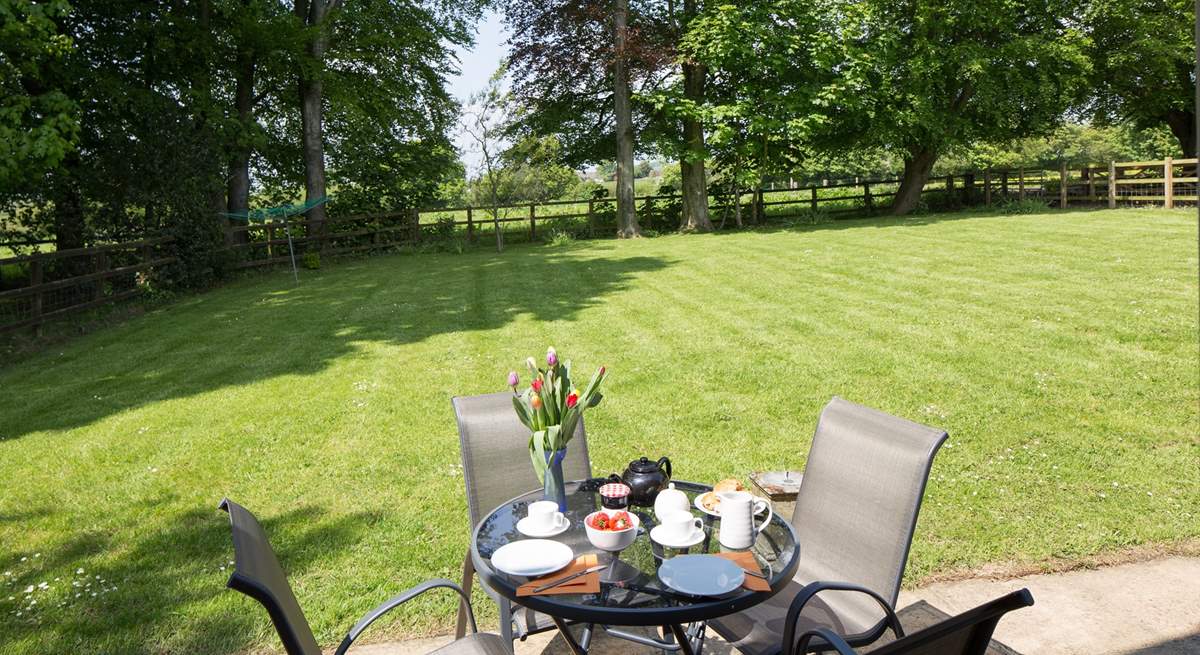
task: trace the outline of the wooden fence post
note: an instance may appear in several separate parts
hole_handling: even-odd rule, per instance
[[[531,242],[536,240],[535,207],[537,206],[532,202],[529,209],[530,227],[530,240]]]
[[[1174,207],[1173,178],[1173,159],[1170,157],[1166,157],[1164,164],[1164,208],[1170,209]]]
[[[31,318],[36,321],[33,326],[33,335],[39,338],[42,334],[41,316],[43,312],[43,299],[42,292],[39,291],[32,294],[31,303]],[[30,286],[35,287],[43,284],[43,263],[40,257],[35,256],[30,262]]]
[[[863,182],[864,194],[864,201],[865,207],[868,213],[873,213],[873,200],[870,189],[870,183],[865,181]]]
[[[1062,161],[1060,168],[1060,208],[1066,209],[1068,205],[1068,179],[1067,166],[1065,161]]]
[[[1116,176],[1116,170],[1115,161],[1110,161],[1108,176],[1108,209],[1116,208],[1117,191]]]
[[[103,250],[95,255],[94,264],[94,273],[100,273],[108,269],[107,255]],[[96,278],[93,296],[93,300],[100,301],[103,296],[103,278]]]
[[[417,207],[412,210],[412,216],[413,242],[420,242],[421,238],[420,223],[420,211]]]
[[[984,201],[985,205],[992,205],[991,169],[988,167],[984,172]]]
[[[952,174],[946,176],[945,196],[947,200],[947,204],[953,203],[954,181],[954,177]]]
[[[469,243],[474,243],[475,239],[473,219],[473,209],[469,205],[467,208],[467,235]]]
[[[818,207],[818,194],[816,186],[810,187],[811,195],[811,210],[815,212]]]
[[[1024,169],[1023,165],[1019,168],[1018,187],[1018,199],[1023,201],[1025,198],[1025,187],[1024,183],[1025,179],[1024,173]]]
[[[964,183],[963,195],[964,203],[969,206],[973,206],[975,203],[975,195],[976,190],[975,173],[974,171],[970,171],[963,174],[963,185]]]
[[[1095,172],[1090,166],[1084,169],[1087,180],[1088,188],[1087,193],[1089,202],[1097,200],[1095,188]]]
[[[273,223],[267,223],[267,258],[270,259],[273,255],[273,242],[275,238],[275,227]]]
[[[594,226],[594,210],[595,198],[589,198],[588,203],[587,218],[587,222],[589,238],[594,238],[595,231]]]

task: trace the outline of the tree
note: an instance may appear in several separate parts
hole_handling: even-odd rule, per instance
[[[1091,83],[1094,90],[1092,109],[1101,122],[1129,121],[1143,129],[1163,125],[1169,127],[1186,156],[1196,156],[1196,113],[1193,96],[1196,87],[1195,66],[1197,61],[1193,32],[1195,10],[1192,0],[1094,0],[1088,3],[1084,21],[1090,41],[1088,52],[1092,67]]]
[[[859,3],[842,3],[835,64],[840,79],[826,86],[831,108],[859,117],[837,127],[855,143],[891,148],[903,156],[904,168],[893,204],[893,214],[905,214],[917,205],[922,190],[938,157],[957,145],[982,140],[1002,140],[1050,131],[1078,95],[1088,70],[1082,35],[1061,17],[1073,15],[1074,6],[1068,3],[989,0],[983,2],[953,3],[912,0],[896,4],[887,0],[869,0]]]
[[[0,0],[0,93],[0,193],[31,183],[60,164],[75,148],[79,133],[78,104],[60,88],[64,60],[74,47],[71,40],[58,25],[69,14],[70,6],[66,1],[36,2],[29,0]]]
[[[496,238],[498,252],[503,251],[503,233],[499,222],[501,154],[506,126],[505,114],[509,96],[503,89],[504,69],[503,65],[490,78],[486,88],[471,95],[464,111],[463,130],[474,143],[480,158],[481,175],[486,184]]]
[[[704,140],[704,132],[700,117],[694,112],[687,112],[683,118],[683,147],[680,159],[683,207],[683,229],[697,231],[712,231],[712,224],[708,215],[707,181],[705,167],[706,150]],[[681,60],[683,95],[691,107],[702,106],[705,101],[705,85],[706,69],[702,62],[686,56]],[[697,13],[697,0],[683,0],[683,30],[687,28]]]
[[[630,104],[629,75],[627,69],[627,36],[628,0],[614,0],[613,21],[614,43],[613,92],[617,153],[616,193],[617,205],[617,234],[619,238],[634,238],[640,236],[640,227],[637,220],[634,203],[634,167],[632,111]]]

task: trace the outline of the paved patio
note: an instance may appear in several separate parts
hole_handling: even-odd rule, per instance
[[[1200,557],[1169,557],[1155,560],[1065,573],[1037,575],[1005,580],[976,579],[936,584],[900,594],[901,619],[922,622],[932,620],[940,613],[956,614],[1014,589],[1029,587],[1035,599],[1035,606],[1012,613],[1000,622],[995,638],[1000,643],[992,650],[998,653],[1013,652],[1003,646],[1027,655],[1194,655],[1200,652]],[[357,655],[416,655],[425,653],[449,640],[445,637],[356,646]],[[570,654],[564,643],[551,632],[517,643],[517,655],[549,655]],[[591,654],[654,653],[651,649],[601,636],[594,640]],[[736,652],[713,635],[707,642],[705,652],[720,655]]]

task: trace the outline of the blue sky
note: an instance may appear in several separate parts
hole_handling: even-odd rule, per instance
[[[488,79],[492,75],[507,52],[505,42],[507,38],[500,16],[494,12],[488,12],[477,26],[476,44],[469,50],[456,49],[461,69],[459,74],[448,79],[450,92],[461,101],[465,101],[470,94],[485,87]],[[455,134],[455,141],[470,172],[478,163],[478,158],[469,151],[467,142],[461,134]]]

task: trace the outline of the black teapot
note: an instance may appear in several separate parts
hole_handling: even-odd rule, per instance
[[[645,457],[632,461],[622,475],[622,481],[630,487],[629,502],[634,505],[643,506],[652,506],[659,491],[666,488],[671,476],[671,464],[669,459],[663,456],[656,463]]]

